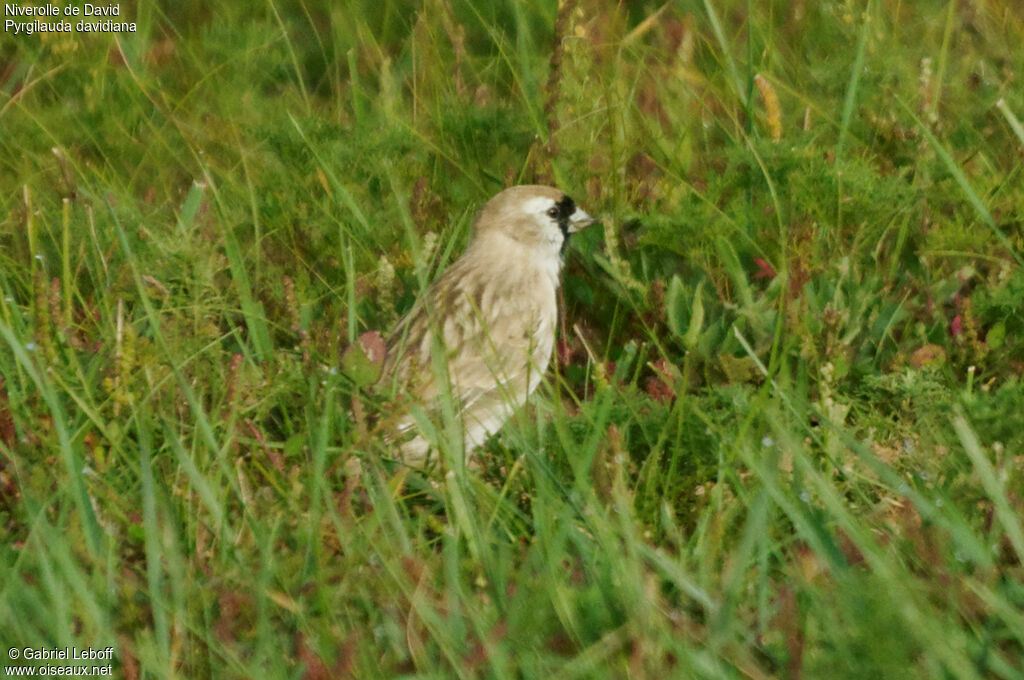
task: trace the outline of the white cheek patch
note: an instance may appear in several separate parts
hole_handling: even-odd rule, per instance
[[[555,202],[551,198],[537,197],[533,197],[523,202],[523,209],[525,213],[532,216],[539,224],[543,226],[543,232],[548,242],[559,249],[564,240],[564,236],[559,228],[556,220],[547,214],[547,211],[556,206]]]
[[[545,277],[556,290],[559,285],[559,276],[562,264],[561,253],[565,239],[556,219],[547,214],[548,210],[557,206],[555,201],[550,198],[536,196],[523,201],[522,206],[523,214],[531,217],[541,229],[542,237],[551,250],[544,249],[534,254],[534,260],[544,273]]]

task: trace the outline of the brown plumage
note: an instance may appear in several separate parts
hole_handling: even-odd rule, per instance
[[[464,254],[445,271],[398,324],[389,339],[381,384],[400,390],[422,405],[428,414],[436,414],[446,370],[458,416],[462,419],[465,451],[470,452],[497,431],[538,385],[552,355],[557,314],[556,294],[565,244],[569,235],[595,222],[558,189],[532,185],[511,187],[495,196],[481,209],[472,226],[471,240]],[[414,435],[415,421],[411,415],[403,414],[394,426],[398,457],[410,465],[423,466],[431,446],[419,432]]]

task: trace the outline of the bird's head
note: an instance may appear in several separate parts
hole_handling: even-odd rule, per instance
[[[473,239],[498,234],[510,238],[528,247],[537,248],[543,253],[556,256],[563,252],[570,234],[577,232],[597,221],[576,205],[572,198],[555,188],[536,185],[523,185],[509,188],[499,193],[486,203],[479,213],[473,225]]]

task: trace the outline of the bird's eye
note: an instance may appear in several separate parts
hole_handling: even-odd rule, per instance
[[[559,210],[556,205],[546,210],[546,214],[552,218],[557,218],[559,214]]]

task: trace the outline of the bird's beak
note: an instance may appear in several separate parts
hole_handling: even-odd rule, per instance
[[[569,224],[568,233],[574,233],[579,232],[597,222],[597,220],[581,209],[577,208],[572,214],[569,219]]]

